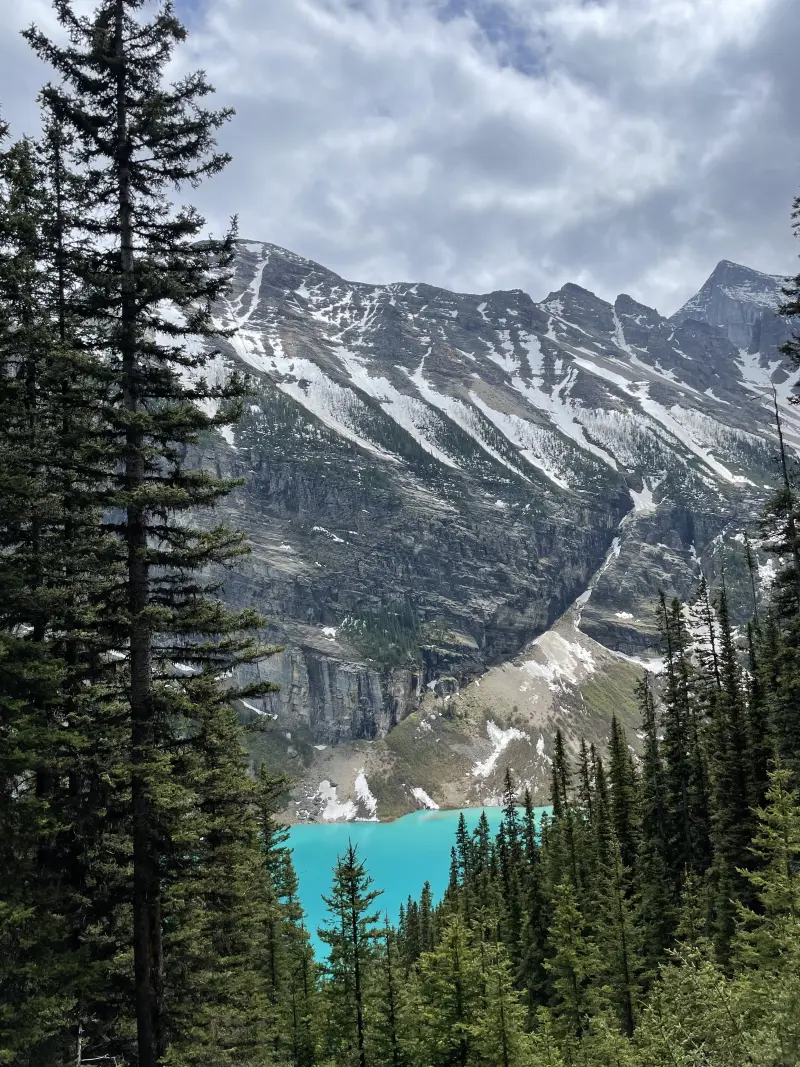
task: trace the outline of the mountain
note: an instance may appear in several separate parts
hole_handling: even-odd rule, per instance
[[[322,266],[268,243],[240,242],[231,294],[215,311],[223,337],[210,375],[247,371],[253,394],[240,423],[203,441],[199,462],[247,481],[229,500],[227,519],[247,531],[254,551],[225,581],[224,596],[235,606],[255,605],[271,622],[270,636],[285,649],[258,669],[281,684],[280,694],[241,706],[242,716],[263,726],[252,738],[253,753],[293,776],[286,807],[292,818],[389,816],[425,803],[485,802],[495,796],[506,761],[542,797],[555,726],[603,742],[611,708],[633,716],[631,685],[657,647],[655,609],[659,591],[690,596],[703,569],[713,582],[724,562],[740,617],[749,609],[741,545],[774,478],[775,443],[770,411],[775,387],[791,447],[800,447],[800,417],[788,404],[796,382],[775,351],[789,327],[776,313],[781,280],[731,263],[720,262],[698,294],[669,319],[622,294],[613,305],[570,283],[537,304],[521,290],[461,295],[421,283],[371,285],[346,281]]]

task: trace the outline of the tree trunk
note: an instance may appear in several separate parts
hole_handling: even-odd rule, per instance
[[[161,998],[162,952],[160,881],[157,863],[153,803],[147,773],[155,748],[155,728],[151,688],[152,638],[146,612],[149,601],[149,566],[147,558],[147,519],[143,508],[138,503],[130,503],[126,515],[128,606],[130,617],[130,693],[131,719],[134,972],[138,1054],[138,1067],[155,1067],[164,1049],[161,1031]],[[126,96],[127,84],[123,0],[115,0],[114,42],[117,85],[117,176],[120,240],[121,309],[119,343],[122,368],[123,405],[129,414],[137,413],[139,402],[136,289],[132,218],[133,204],[130,169],[131,146],[128,131]],[[125,487],[129,494],[143,486],[145,478],[142,431],[135,427],[127,428],[124,463]]]
[[[356,1005],[357,1025],[357,1040],[359,1067],[366,1067],[366,1061],[364,1043],[364,1025],[361,980],[360,955],[360,947],[355,882],[351,876],[350,895],[351,930],[354,960],[354,992]]]

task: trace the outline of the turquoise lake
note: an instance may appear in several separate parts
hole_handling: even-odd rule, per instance
[[[400,905],[405,903],[409,895],[417,899],[425,881],[430,881],[435,901],[440,898],[448,883],[451,850],[461,810],[439,811],[426,810],[407,815],[393,822],[383,823],[359,822],[302,824],[291,828],[289,838],[299,882],[300,897],[307,914],[307,925],[318,948],[316,931],[325,918],[325,906],[321,898],[322,894],[329,895],[333,867],[351,840],[373,880],[372,888],[384,891],[375,905],[393,921],[397,920]],[[496,833],[502,818],[502,808],[472,808],[463,810],[468,829],[472,831],[477,825],[482,809],[486,812],[492,831]],[[547,808],[536,808],[537,820]]]

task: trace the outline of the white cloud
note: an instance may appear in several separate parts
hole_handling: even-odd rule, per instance
[[[800,7],[795,0],[379,0],[202,0],[185,13],[193,32],[179,62],[206,68],[222,102],[239,112],[222,137],[235,159],[229,170],[194,196],[216,226],[238,211],[243,235],[277,242],[353,278],[369,281],[420,280],[468,291],[521,287],[537,298],[571,279],[611,298],[621,290],[669,312],[702,283],[718,259],[731,257],[768,271],[794,269],[788,206],[799,180],[794,135],[795,63],[792,49],[800,28]],[[8,118],[27,123],[31,110],[20,97],[41,73],[17,44],[0,51],[0,101]],[[45,0],[22,0],[0,14],[0,32],[42,17]]]

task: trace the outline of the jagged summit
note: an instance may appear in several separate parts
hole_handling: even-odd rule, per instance
[[[774,348],[777,337],[785,331],[776,318],[781,299],[781,290],[784,280],[781,276],[767,274],[728,260],[721,260],[696,295],[671,317],[672,323],[682,323],[690,319],[700,321],[723,330],[735,348],[765,355]]]
[[[769,274],[727,259],[722,259],[717,264],[709,277],[723,279],[735,276],[749,277],[769,281],[780,280],[782,276]]]

